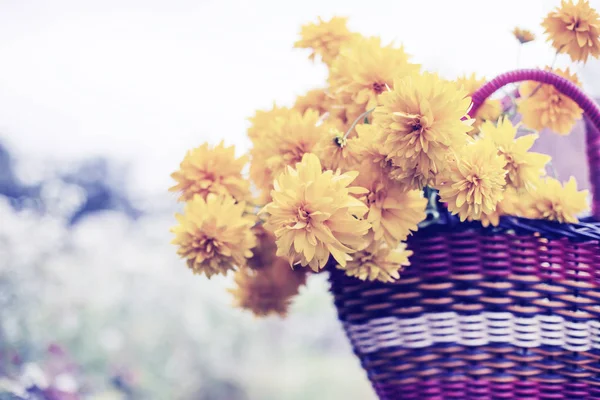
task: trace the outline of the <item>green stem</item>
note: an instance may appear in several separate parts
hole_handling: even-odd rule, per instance
[[[316,126],[319,126],[324,123],[325,120],[327,120],[330,114],[329,112],[324,112],[326,113],[322,114],[316,123]]]
[[[346,139],[353,130],[360,120],[361,120],[371,113],[376,109],[374,108],[371,109],[364,112],[356,118],[350,127],[344,135],[344,139]]]

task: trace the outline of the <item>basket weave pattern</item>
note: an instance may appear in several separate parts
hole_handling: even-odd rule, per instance
[[[332,290],[341,320],[351,342],[381,399],[437,399],[450,398],[491,399],[512,397],[550,399],[600,398],[600,277],[600,248],[595,241],[576,243],[563,239],[549,240],[539,236],[504,233],[485,235],[479,230],[472,229],[434,236],[427,230],[412,238],[409,244],[415,255],[399,282],[392,284],[362,282],[338,272],[332,272]]]
[[[407,243],[414,253],[400,280],[394,283],[364,282],[332,269],[330,273],[331,288],[342,325],[378,396],[383,400],[412,399],[481,399],[600,399],[600,223],[562,224],[504,216],[499,228],[484,228],[478,223],[460,223],[451,218],[418,231]],[[600,174],[594,173],[600,170],[600,108],[567,80],[545,71],[526,70],[504,74],[488,83],[473,95],[472,116],[488,96],[511,81],[533,80],[554,85],[577,102],[586,114],[588,153],[594,198],[593,211],[596,216],[600,211]]]

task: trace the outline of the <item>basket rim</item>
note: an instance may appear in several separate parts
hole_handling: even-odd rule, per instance
[[[576,223],[562,223],[555,221],[536,219],[514,216],[501,216],[498,226],[492,226],[484,227],[480,221],[465,221],[461,222],[458,216],[450,214],[445,207],[440,207],[438,219],[431,221],[426,221],[427,226],[419,227],[418,231],[414,232],[409,238],[430,237],[442,233],[461,232],[471,230],[479,231],[483,235],[492,235],[503,234],[511,232],[518,235],[539,235],[544,238],[555,240],[565,238],[575,242],[600,241],[600,223],[590,216],[582,218]]]

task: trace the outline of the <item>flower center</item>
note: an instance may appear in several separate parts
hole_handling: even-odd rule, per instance
[[[405,114],[406,122],[408,128],[414,133],[419,135],[423,133],[428,127],[428,123],[426,118],[422,115],[418,114]]]
[[[560,106],[562,102],[562,98],[560,94],[553,94],[550,98],[549,100],[551,104],[558,107]]]
[[[310,222],[310,211],[307,210],[302,206],[298,208],[296,219],[296,222],[301,224],[304,225],[308,225]]]
[[[392,161],[391,158],[382,158],[379,164],[383,170],[388,171],[392,169],[393,167],[394,166]]]
[[[505,150],[503,146],[499,146],[498,150],[498,154],[502,156],[503,156],[506,161],[507,167],[516,167],[515,158],[514,160],[513,154]]]
[[[385,186],[381,183],[377,183],[374,189],[367,194],[366,198],[366,202],[368,206],[370,206],[374,204],[381,204],[385,199],[387,195],[387,193],[385,189]]]
[[[359,264],[363,264],[369,262],[373,260],[373,254],[367,251],[362,251],[357,258],[359,262]]]
[[[581,21],[576,17],[572,17],[570,21],[570,23],[567,23],[566,28],[571,31],[573,31],[577,30],[580,26]]]
[[[483,180],[479,177],[476,175],[471,175],[467,177],[466,178],[467,182],[469,182],[468,187],[468,192],[467,194],[468,198],[473,198],[474,195],[482,190],[482,186]]]
[[[283,156],[285,160],[286,165],[294,165],[302,160],[303,156],[308,152],[306,148],[307,146],[303,143],[299,143],[298,145],[291,148],[286,151]]]
[[[467,177],[467,181],[469,181],[472,185],[477,186],[479,186],[481,181],[481,179],[476,175],[471,175]]]
[[[344,136],[338,135],[334,138],[334,142],[338,147],[343,148],[347,145],[347,140]]]
[[[209,257],[213,257],[215,253],[221,245],[218,241],[211,237],[204,236],[200,238],[195,239],[191,244],[192,248],[200,252]]]
[[[376,82],[372,84],[373,91],[377,94],[381,94],[386,88],[386,84],[384,83]]]

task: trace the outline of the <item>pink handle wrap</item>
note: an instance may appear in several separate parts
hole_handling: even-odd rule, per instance
[[[472,95],[473,106],[469,112],[470,116],[474,116],[483,103],[495,92],[508,84],[523,81],[534,81],[552,85],[560,92],[575,101],[584,112],[586,128],[586,140],[591,190],[593,196],[592,207],[592,214],[596,220],[600,220],[600,108],[596,102],[570,81],[558,75],[548,71],[536,69],[526,69],[508,72],[500,75],[485,84]]]

